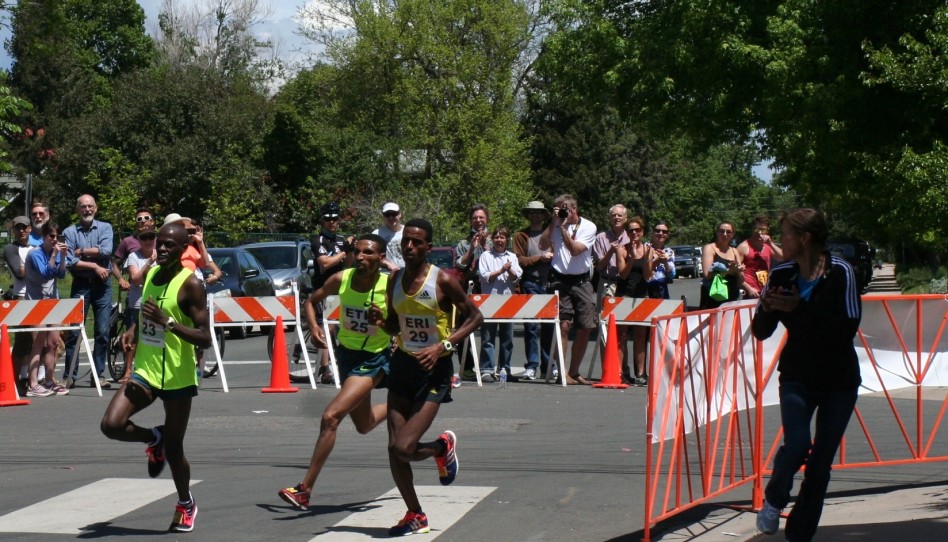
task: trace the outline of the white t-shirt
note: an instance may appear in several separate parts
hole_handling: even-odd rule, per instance
[[[385,224],[371,233],[381,236],[386,241],[386,259],[394,264],[402,269],[405,265],[400,245],[404,229],[403,225],[397,232],[390,229]]]
[[[592,263],[592,248],[597,232],[595,224],[588,220],[580,217],[580,223],[567,226],[567,234],[575,241],[586,247],[584,251],[575,256],[571,254],[562,238],[561,228],[554,228],[552,235],[552,243],[554,255],[551,263],[554,270],[559,273],[567,275],[577,275],[589,273]]]
[[[141,300],[143,292],[143,284],[140,285],[130,284],[127,300],[129,308],[137,309],[141,309]],[[139,251],[134,251],[127,256],[124,267],[131,272],[131,267],[133,266],[139,269],[145,266],[149,258],[145,256]]]

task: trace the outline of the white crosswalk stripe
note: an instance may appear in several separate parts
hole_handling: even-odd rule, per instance
[[[176,492],[173,480],[106,478],[15,511],[0,517],[0,533],[26,532],[33,533],[78,535],[87,530],[87,526],[107,522]],[[191,480],[191,486],[197,484],[201,480]]]
[[[396,524],[405,515],[406,507],[397,489],[393,489],[374,500],[366,510],[354,513],[327,529],[327,532],[314,537],[310,542],[354,542],[371,540],[386,536],[388,528]],[[430,541],[443,533],[497,488],[493,487],[459,486],[417,486],[416,492],[429,520],[430,534],[424,535],[424,541]]]
[[[78,535],[88,530],[90,525],[106,523],[160,499],[175,495],[174,481],[161,479],[106,478],[20,509],[0,517],[0,533],[22,533]],[[371,540],[383,535],[401,519],[407,509],[397,489],[393,488],[373,501],[367,509],[349,515],[314,538],[310,542],[353,542]],[[458,486],[419,486],[415,489],[429,517],[430,534],[424,540],[432,540],[447,530],[497,487]],[[191,480],[192,487],[202,480]]]

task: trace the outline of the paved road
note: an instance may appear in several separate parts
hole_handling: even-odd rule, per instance
[[[444,540],[565,540],[621,538],[641,527],[641,477],[643,468],[644,388],[620,391],[524,382],[501,389],[496,385],[479,388],[467,382],[455,392],[455,402],[444,406],[430,437],[449,427],[459,435],[460,475],[455,485],[445,491],[438,484],[433,462],[416,466],[416,484],[431,487],[423,501],[434,532]],[[245,363],[226,365],[232,391],[223,394],[218,379],[206,379],[195,403],[186,444],[196,484],[193,489],[199,508],[197,540],[357,540],[380,536],[405,513],[397,497],[387,495],[394,488],[386,460],[384,427],[362,437],[347,422],[341,430],[334,454],[318,483],[312,512],[296,513],[276,497],[276,490],[299,481],[313,444],[321,412],[337,390],[328,386],[286,395],[261,394],[259,388],[269,380],[268,365],[248,363],[262,358],[264,337],[256,336],[227,344],[228,357]],[[167,471],[158,482],[147,478],[143,446],[108,441],[98,432],[98,422],[113,391],[100,399],[91,388],[76,388],[68,397],[36,399],[31,405],[0,409],[4,429],[0,453],[0,530],[25,541],[131,536],[142,538],[166,530],[174,505]],[[159,406],[138,415],[141,424],[156,424],[162,419]],[[387,513],[378,518],[370,516],[381,509]]]
[[[461,542],[489,540],[573,541],[578,540],[640,540],[643,520],[645,390],[602,390],[528,382],[479,388],[467,382],[454,393],[455,402],[443,407],[429,438],[450,427],[459,435],[460,476],[451,488],[439,487],[433,462],[416,464],[415,476],[433,531],[427,538]],[[364,436],[343,423],[334,453],[319,480],[310,512],[296,513],[276,497],[277,489],[298,482],[309,456],[323,408],[337,391],[329,385],[285,395],[261,394],[259,389],[270,381],[263,337],[254,335],[247,339],[228,341],[226,359],[238,361],[226,367],[232,391],[224,394],[218,379],[206,379],[195,403],[186,444],[195,482],[193,491],[200,507],[196,532],[179,538],[214,541],[273,540],[363,540],[380,537],[404,512],[388,470],[384,427]],[[174,541],[178,535],[163,535],[172,515],[173,491],[167,471],[159,480],[147,479],[143,446],[108,441],[98,432],[98,422],[113,391],[99,399],[91,388],[78,388],[68,397],[37,399],[29,406],[0,409],[0,539],[39,541],[77,539],[143,539],[158,534]],[[948,464],[938,463],[915,467],[837,472],[831,489],[835,497],[863,504],[883,488],[920,489],[932,501],[928,508],[945,517],[945,492],[930,483],[948,479]],[[662,540],[697,540],[702,536],[719,536],[718,540],[754,540],[751,516],[708,505],[659,525],[655,531]],[[844,540],[867,530],[888,533],[887,539],[923,526],[944,527],[934,519],[908,524],[906,515],[897,515],[897,523],[867,528],[865,516],[834,525],[821,540]],[[890,495],[879,500],[913,513],[923,507],[916,494],[913,500]],[[868,417],[883,411],[887,404],[880,397],[859,400]],[[159,405],[137,416],[145,426],[161,422]],[[730,502],[747,504],[749,493],[736,493]],[[517,339],[514,366],[522,363],[521,345]],[[696,287],[697,281],[683,280],[675,288]],[[824,524],[838,520],[842,515],[828,512]],[[882,454],[895,442],[880,442]],[[880,513],[873,516],[880,524],[889,518]],[[944,450],[942,436],[935,447]]]

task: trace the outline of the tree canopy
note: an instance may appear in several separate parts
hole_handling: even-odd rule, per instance
[[[868,0],[857,4],[795,0],[688,2],[677,0],[357,0],[325,0],[300,7],[300,34],[320,45],[318,56],[291,72],[274,55],[273,42],[254,31],[270,14],[259,0],[163,1],[154,36],[145,33],[143,12],[135,0],[34,0],[0,8],[11,10],[9,94],[0,87],[0,123],[5,139],[0,156],[17,174],[33,173],[37,196],[51,202],[69,220],[75,196],[89,190],[98,196],[105,217],[130,226],[131,211],[140,203],[199,217],[209,226],[238,234],[253,231],[315,231],[319,206],[333,199],[344,207],[351,232],[377,227],[382,202],[397,200],[407,215],[429,218],[445,243],[464,235],[471,204],[487,203],[493,223],[519,227],[524,202],[574,192],[584,215],[602,224],[608,206],[620,202],[649,221],[668,220],[681,243],[701,243],[718,219],[744,226],[757,214],[803,204],[819,206],[830,214],[837,231],[883,241],[904,240],[917,249],[945,252],[940,242],[948,231],[946,172],[948,7],[941,1]],[[777,174],[771,183],[753,177],[753,165],[771,157]]]
[[[909,3],[881,0],[852,3],[789,0],[690,2],[675,0],[646,0],[618,3],[601,0],[577,1],[565,0],[556,4],[559,28],[549,43],[551,55],[561,60],[564,86],[588,82],[578,93],[592,100],[613,100],[628,117],[639,119],[654,135],[684,134],[706,149],[718,143],[755,141],[780,170],[779,182],[800,192],[806,200],[854,223],[861,232],[878,239],[879,229],[921,242],[943,238],[946,232],[945,195],[943,188],[945,117],[948,89],[944,79],[946,32],[944,1],[930,0]]]

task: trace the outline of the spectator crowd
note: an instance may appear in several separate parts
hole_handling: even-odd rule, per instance
[[[57,299],[61,296],[58,281],[65,278],[67,272],[71,275],[70,298],[84,298],[84,309],[93,312],[93,365],[103,389],[112,388],[112,383],[104,375],[111,342],[112,320],[114,308],[112,278],[121,290],[127,292],[124,315],[126,327],[137,320],[142,301],[142,289],[146,276],[156,266],[156,220],[151,209],[143,207],[135,211],[135,232],[115,245],[112,224],[95,219],[99,208],[93,196],[85,194],[76,199],[77,222],[62,228],[52,220],[49,206],[37,200],[30,206],[30,217],[18,216],[11,221],[11,242],[4,247],[4,259],[12,277],[12,285],[2,294],[5,300],[30,300]],[[20,394],[29,397],[47,397],[67,395],[76,385],[78,376],[77,349],[78,332],[38,331],[30,332],[13,330],[13,371]],[[165,217],[164,224],[181,223],[189,234],[189,245],[182,257],[182,264],[194,270],[206,285],[212,285],[223,276],[207,252],[200,225],[189,218],[172,213]],[[124,374],[117,379],[118,384],[127,381],[132,373],[134,350],[124,352]],[[57,360],[64,355],[65,367],[59,379],[55,373]],[[96,385],[90,375],[90,386]]]
[[[513,380],[545,378],[555,332],[560,333],[568,359],[566,375],[552,374],[568,384],[590,384],[579,371],[591,334],[597,326],[604,296],[669,298],[668,284],[676,278],[675,255],[668,245],[673,232],[670,222],[657,221],[650,227],[642,216],[632,216],[621,203],[610,207],[600,232],[593,220],[581,215],[580,201],[566,193],[549,203],[530,201],[521,208],[525,225],[491,225],[489,207],[480,203],[472,206],[468,215],[470,233],[454,247],[454,273],[469,293],[500,294],[560,294],[560,327],[525,323],[523,331],[525,362],[519,378],[512,375],[513,323],[488,323],[480,326],[481,345],[478,368],[470,352],[459,348],[459,369],[453,385],[480,375],[482,382],[495,382],[501,370]],[[71,274],[70,297],[82,297],[94,316],[93,363],[100,378],[106,369],[113,304],[113,278],[121,291],[127,291],[126,326],[137,320],[145,276],[155,265],[156,218],[148,207],[136,209],[134,233],[115,244],[112,225],[96,219],[97,202],[87,193],[76,200],[77,222],[62,228],[50,220],[50,208],[42,202],[33,202],[29,217],[16,216],[11,223],[11,240],[3,254],[13,282],[4,293],[4,299],[58,299],[58,281]],[[713,240],[702,247],[702,279],[700,308],[713,308],[741,297],[757,298],[767,281],[769,271],[784,255],[770,236],[769,217],[759,215],[751,226],[751,236],[737,244],[735,224],[722,220],[713,233]],[[78,373],[75,348],[79,333],[38,332],[14,332],[12,358],[21,393],[33,398],[65,395],[75,386]],[[341,208],[330,201],[321,207],[322,230],[313,239],[316,255],[314,282],[352,264],[346,253],[354,238],[338,233]],[[619,340],[623,380],[629,384],[646,386],[647,327],[621,328]],[[200,226],[193,219],[171,212],[163,223],[182,222],[192,241],[181,261],[209,286],[223,276],[207,252]],[[403,212],[396,202],[386,202],[381,209],[380,226],[373,232],[385,239],[387,251],[381,269],[392,274],[405,265],[400,251]],[[125,382],[131,375],[134,352],[125,352],[125,372],[117,382]],[[57,359],[64,354],[66,363],[60,380],[54,375]],[[333,379],[326,360],[320,360],[322,381]],[[99,378],[104,388],[112,387],[107,379]]]

